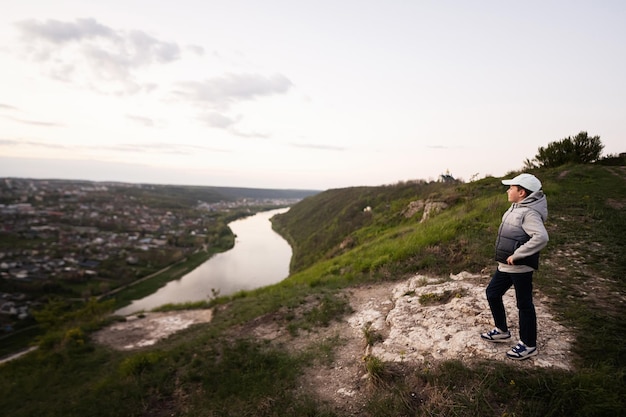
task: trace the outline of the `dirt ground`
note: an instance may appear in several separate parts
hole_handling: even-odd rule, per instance
[[[196,323],[209,322],[212,318],[212,310],[188,310],[186,311],[158,312],[127,316],[126,321],[113,324],[95,333],[94,338],[97,342],[111,347],[118,350],[131,350],[154,345],[160,340],[165,338]]]
[[[242,327],[242,331],[291,349],[298,350],[323,340],[334,340],[336,348],[332,363],[322,363],[310,369],[302,376],[300,390],[314,393],[333,407],[347,414],[359,415],[366,401],[368,380],[364,359],[369,354],[388,363],[408,363],[424,366],[440,360],[457,359],[467,363],[482,359],[505,361],[520,367],[541,367],[571,369],[570,357],[571,333],[553,320],[548,308],[547,299],[539,293],[534,293],[539,328],[538,343],[539,355],[523,361],[511,361],[505,357],[506,351],[517,342],[517,313],[513,291],[509,291],[505,297],[510,329],[513,337],[509,343],[491,343],[481,340],[479,334],[492,328],[493,324],[484,293],[490,276],[462,273],[443,280],[419,275],[401,283],[385,283],[348,289],[346,294],[354,311],[350,316],[309,333],[303,332],[295,337],[271,319],[259,320]],[[196,310],[165,313],[146,313],[144,317],[131,316],[124,322],[114,324],[94,335],[97,341],[120,350],[129,350],[153,345],[162,339],[193,324],[211,320],[211,310]],[[379,336],[379,342],[367,347],[364,329]],[[420,304],[420,295],[423,299],[437,299],[435,303]]]

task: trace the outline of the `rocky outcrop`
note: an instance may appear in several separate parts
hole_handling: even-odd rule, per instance
[[[360,307],[348,320],[351,327],[362,332],[364,328],[381,333],[383,341],[368,347],[364,353],[389,362],[443,360],[457,359],[464,361],[479,359],[506,360],[505,352],[517,342],[518,316],[513,289],[508,292],[504,299],[513,338],[510,343],[493,344],[482,340],[479,333],[493,329],[492,318],[484,293],[489,277],[464,273],[451,275],[449,280],[439,280],[418,275],[389,289],[389,297],[370,300]],[[548,310],[546,299],[538,295],[535,299],[539,331],[538,340],[539,355],[526,362],[533,366],[571,369],[570,350],[573,337],[568,330],[556,322]]]
[[[417,213],[422,212],[422,217],[420,222],[424,222],[429,219],[432,215],[436,214],[447,208],[448,208],[448,204],[444,202],[440,201],[422,200],[417,200],[409,203],[409,205],[404,209],[402,213],[406,218],[410,218],[417,214]]]

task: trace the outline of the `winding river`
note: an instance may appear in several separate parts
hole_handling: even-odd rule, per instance
[[[270,218],[277,214],[286,212],[289,208],[282,208],[258,213],[252,216],[231,222],[229,226],[236,236],[234,247],[226,252],[217,254],[195,269],[178,280],[170,282],[156,292],[142,299],[133,301],[130,305],[117,311],[116,314],[126,315],[143,310],[147,311],[168,303],[181,303],[212,299],[215,291],[221,295],[229,295],[241,290],[249,290],[280,282],[288,276],[292,250],[289,244],[271,228]]]

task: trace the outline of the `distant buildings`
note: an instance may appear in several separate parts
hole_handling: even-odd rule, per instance
[[[441,174],[439,180],[439,182],[449,183],[458,181],[451,175],[450,174],[449,170],[447,170],[445,174]]]

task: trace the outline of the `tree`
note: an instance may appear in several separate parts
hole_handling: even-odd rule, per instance
[[[582,131],[573,138],[568,137],[561,140],[549,143],[548,146],[539,148],[538,153],[532,161],[526,159],[525,164],[525,168],[540,167],[557,167],[569,163],[577,163],[582,164],[596,162],[600,157],[604,146],[602,144],[599,136],[589,137],[587,132]]]

